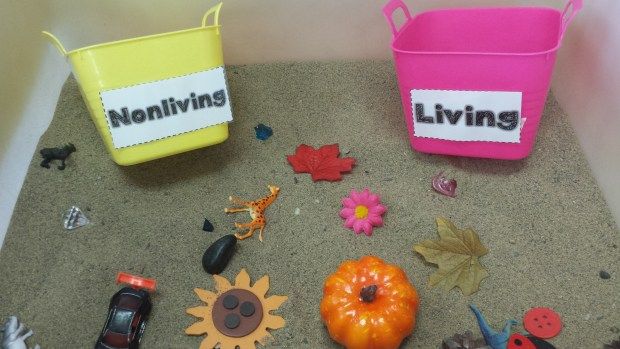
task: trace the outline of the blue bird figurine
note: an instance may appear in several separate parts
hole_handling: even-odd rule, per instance
[[[480,311],[475,305],[471,304],[470,307],[476,317],[481,331],[485,340],[489,346],[493,349],[507,349],[507,346],[511,331],[511,327],[517,324],[518,322],[514,320],[507,320],[502,332],[498,332],[494,330],[489,326],[484,317]]]
[[[256,138],[262,141],[266,140],[273,135],[273,131],[272,128],[261,123],[262,124],[258,124],[255,128]]]

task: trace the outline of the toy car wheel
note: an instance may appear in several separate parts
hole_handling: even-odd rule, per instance
[[[141,324],[137,335],[138,337],[138,343],[140,343],[142,339],[146,326],[146,320],[144,320]]]

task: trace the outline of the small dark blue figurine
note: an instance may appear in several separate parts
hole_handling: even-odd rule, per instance
[[[212,223],[207,219],[206,218],[203,224],[203,231],[208,232],[212,232],[214,231],[214,227]]]
[[[262,124],[259,124],[254,128],[256,133],[256,138],[263,141],[267,140],[267,139],[273,135],[273,131],[272,128],[261,123]]]
[[[508,344],[509,339],[512,326],[517,324],[517,321],[513,320],[507,320],[504,328],[502,332],[498,332],[492,329],[488,324],[483,316],[479,310],[475,305],[471,304],[470,307],[474,313],[476,317],[481,331],[485,340],[489,346],[493,349],[506,349]]]
[[[65,162],[71,153],[75,152],[76,150],[75,146],[71,143],[70,143],[60,148],[44,148],[40,150],[40,153],[43,158],[43,160],[40,165],[44,167],[49,169],[50,167],[49,163],[54,160],[59,160],[62,162],[58,167],[59,170],[65,170]]]

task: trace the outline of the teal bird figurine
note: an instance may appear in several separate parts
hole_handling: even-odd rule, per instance
[[[485,340],[489,346],[493,349],[507,349],[507,346],[511,331],[511,327],[517,324],[518,322],[514,320],[507,320],[502,332],[498,332],[494,330],[489,326],[484,317],[480,311],[475,305],[471,304],[470,307],[476,317],[481,331]]]

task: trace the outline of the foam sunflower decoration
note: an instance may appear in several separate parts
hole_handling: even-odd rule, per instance
[[[278,309],[281,304],[287,300],[286,296],[266,296],[269,286],[269,278],[266,274],[251,286],[249,274],[242,268],[233,285],[224,277],[217,275],[213,275],[217,292],[213,292],[199,288],[193,290],[206,305],[199,306],[187,309],[187,313],[201,319],[187,328],[184,332],[189,335],[207,335],[200,344],[200,349],[211,349],[219,344],[220,349],[254,349],[256,341],[263,345],[272,337],[267,329],[278,329],[284,327],[285,323],[284,319],[277,315],[270,314],[271,311]]]
[[[351,229],[357,234],[364,232],[366,236],[371,236],[373,232],[373,227],[379,227],[383,225],[382,215],[387,211],[386,207],[380,203],[380,197],[372,192],[367,188],[360,192],[352,190],[349,196],[342,199],[342,203],[343,207],[340,212],[340,216],[345,220],[344,227]]]

